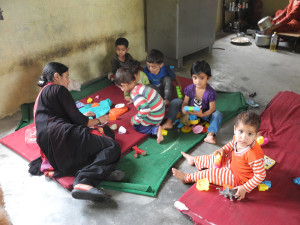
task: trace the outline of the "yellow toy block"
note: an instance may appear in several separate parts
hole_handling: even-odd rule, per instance
[[[202,191],[208,191],[209,189],[209,183],[208,178],[206,178],[198,180],[196,186],[197,190]]]
[[[162,129],[162,135],[165,136],[168,134],[168,131],[164,129]]]
[[[259,184],[258,186],[258,190],[261,191],[265,191],[269,189],[269,187],[265,184]]]
[[[92,103],[93,99],[89,97],[87,100],[87,103]]]

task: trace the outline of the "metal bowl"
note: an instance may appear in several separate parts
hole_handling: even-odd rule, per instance
[[[268,16],[263,18],[258,22],[258,26],[262,32],[263,31],[268,29],[273,25],[272,18],[270,16]]]

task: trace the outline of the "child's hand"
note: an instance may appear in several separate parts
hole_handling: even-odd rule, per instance
[[[224,155],[224,151],[221,147],[220,149],[217,149],[213,154],[213,155],[217,155],[218,153],[221,154],[222,157]]]
[[[235,195],[239,198],[236,200],[240,200],[239,201],[245,198],[246,193],[247,193],[243,187],[242,185],[235,187],[232,189],[237,189],[237,191]]]
[[[132,101],[131,97],[127,96],[128,97],[125,97],[126,102],[127,100],[127,104],[131,104],[132,102]]]

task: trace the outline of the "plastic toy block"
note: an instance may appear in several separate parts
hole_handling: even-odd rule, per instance
[[[93,99],[89,97],[87,100],[87,103],[92,103]]]
[[[178,98],[182,99],[183,97],[183,95],[181,91],[179,86],[176,86],[176,90]]]
[[[183,126],[181,129],[182,132],[184,133],[188,133],[192,131],[192,128],[188,126]]]
[[[145,154],[146,156],[146,151],[145,151],[141,149],[139,149],[136,145],[131,148],[135,151],[134,158],[138,158],[138,156],[139,154],[144,156]]]
[[[269,188],[266,184],[262,184],[262,183],[258,185],[258,190],[261,191],[265,191],[269,189]]]
[[[200,110],[200,108],[195,106],[184,106],[184,110],[188,112],[199,112]]]
[[[259,145],[262,146],[268,143],[269,142],[268,138],[264,138],[263,136],[261,136],[257,137],[257,140],[256,140]]]
[[[168,134],[168,131],[164,129],[162,129],[162,135],[165,136]]]
[[[270,187],[271,189],[271,181],[266,181],[266,180],[260,183],[267,185],[269,189]]]
[[[197,190],[202,191],[208,191],[209,189],[209,182],[207,178],[202,179],[198,180],[196,186]]]
[[[221,166],[222,161],[222,157],[220,153],[219,152],[216,156],[214,164],[215,169],[216,168],[220,168]]]
[[[189,115],[189,120],[197,120],[198,119],[196,115]]]
[[[178,129],[180,129],[185,125],[183,123],[179,123],[177,126]]]
[[[294,179],[293,182],[296,184],[300,185],[300,177],[298,177]]]
[[[118,117],[127,112],[128,111],[128,107],[126,106],[125,106],[121,108],[114,108],[109,111],[109,120],[116,120],[117,118]]]
[[[176,119],[175,121],[174,119],[173,126],[177,124],[178,122],[179,124],[179,119]]]

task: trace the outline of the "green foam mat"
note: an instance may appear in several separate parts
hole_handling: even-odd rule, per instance
[[[134,152],[132,151],[122,158],[119,163],[117,169],[124,171],[126,175],[125,174],[124,182],[107,182],[109,181],[102,182],[99,186],[103,188],[150,196],[156,196],[160,186],[168,171],[177,160],[181,158],[181,151],[186,152],[202,140],[207,135],[205,134],[183,133],[175,127],[173,129],[168,131],[168,135],[163,137],[165,138],[161,144],[157,144],[156,137],[150,137],[138,147],[146,151],[147,155],[134,158]],[[216,109],[224,114],[222,123],[224,123],[242,111],[246,110],[248,106],[243,96],[240,92],[218,92],[218,97],[216,103]]]

